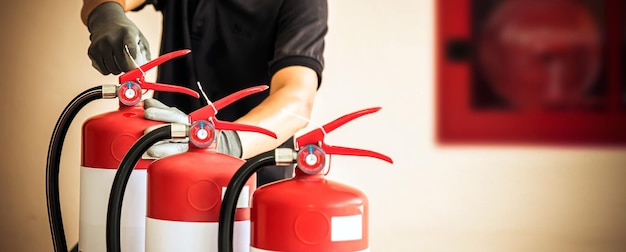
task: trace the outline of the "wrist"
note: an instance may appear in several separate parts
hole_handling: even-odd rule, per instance
[[[91,17],[97,9],[105,8],[106,9],[121,9],[121,14],[125,14],[125,8],[126,0],[85,0],[81,10],[81,18],[84,24],[89,27]],[[116,13],[112,11],[111,11],[111,13]],[[113,10],[116,11],[120,10]]]

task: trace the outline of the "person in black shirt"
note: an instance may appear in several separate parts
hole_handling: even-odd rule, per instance
[[[309,118],[312,110],[314,98],[321,81],[323,67],[324,38],[327,32],[327,0],[121,0],[84,0],[81,17],[89,30],[91,43],[88,53],[94,67],[103,74],[118,74],[132,69],[150,59],[148,42],[137,27],[124,12],[141,9],[150,4],[164,16],[160,54],[182,49],[191,49],[190,55],[171,60],[158,67],[157,81],[161,83],[176,84],[199,91],[197,85],[198,81],[210,100],[214,101],[245,88],[262,84],[270,84],[269,91],[251,96],[223,109],[218,114],[219,119],[263,127],[277,134],[278,140],[256,133],[223,131],[220,137],[220,145],[225,145],[220,151],[245,159],[280,146],[293,147],[292,136],[307,125],[306,121],[291,114]],[[155,92],[154,97],[157,101],[146,101],[147,105],[157,103],[156,107],[161,107],[158,101],[187,113],[206,105],[206,101],[178,94]],[[290,176],[291,170],[264,169],[258,175],[259,185]]]

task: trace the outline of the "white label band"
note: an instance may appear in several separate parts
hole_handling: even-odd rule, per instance
[[[250,247],[250,252],[281,252],[279,251],[275,251],[259,249],[259,248]],[[370,252],[369,248],[366,249],[357,251],[353,251],[356,252]]]
[[[362,240],[362,221],[363,215],[353,215],[351,216],[337,216],[331,217],[331,241],[335,242],[338,241]]]
[[[93,252],[106,251],[106,231],[107,207],[112,185],[117,169],[81,167],[80,174],[80,191],[79,236],[79,250],[87,252]],[[137,169],[132,172],[126,188],[122,209],[121,226],[121,241],[122,251],[135,252],[144,252],[144,237],[146,209],[146,187],[147,175],[146,170]]]
[[[146,251],[155,252],[170,252],[174,251],[195,252],[218,252],[218,248],[217,244],[218,238],[218,228],[219,226],[217,222],[187,222],[162,220],[146,217]],[[235,221],[233,235],[233,247],[234,251],[239,252],[247,251],[250,244],[250,220],[244,221]]]
[[[237,201],[236,208],[248,208],[249,206],[249,186],[244,186],[239,196]],[[222,187],[222,202],[225,195],[227,188],[228,187]]]

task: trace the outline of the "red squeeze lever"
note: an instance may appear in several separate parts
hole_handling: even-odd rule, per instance
[[[389,157],[380,153],[372,151],[338,146],[331,146],[324,143],[325,133],[329,133],[337,128],[358,117],[379,111],[381,107],[375,107],[354,112],[343,116],[327,124],[322,127],[309,132],[301,136],[296,139],[296,146],[300,149],[309,145],[317,145],[328,154],[348,155],[355,156],[363,156],[377,158],[393,164],[393,160]]]
[[[172,52],[163,55],[139,67],[122,74],[119,78],[120,86],[118,92],[118,97],[121,103],[128,106],[132,106],[138,103],[141,99],[141,90],[144,89],[159,91],[183,93],[199,99],[199,94],[196,92],[190,89],[178,86],[146,82],[144,78],[145,72],[171,59],[185,55],[191,52],[191,50],[186,49]]]
[[[277,137],[275,133],[266,129],[255,126],[236,123],[218,120],[215,116],[218,111],[228,105],[244,97],[267,90],[270,87],[266,85],[262,85],[245,89],[232,94],[213,103],[213,106],[208,105],[189,114],[188,118],[191,125],[189,134],[191,143],[200,148],[208,147],[213,141],[215,130],[224,130],[245,131],[261,133],[267,135],[276,139]]]

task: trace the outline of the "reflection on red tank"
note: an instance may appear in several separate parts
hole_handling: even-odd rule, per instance
[[[597,22],[585,7],[573,0],[505,0],[499,5],[486,20],[478,39],[477,55],[481,70],[495,93],[505,100],[515,109],[532,110],[544,109],[548,107],[569,108],[582,107],[591,102],[587,93],[599,73],[601,57],[601,37]]]

